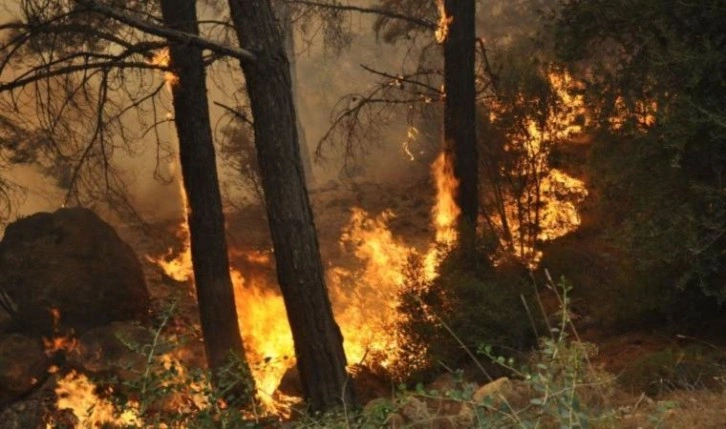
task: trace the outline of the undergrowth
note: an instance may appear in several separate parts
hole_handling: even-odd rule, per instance
[[[283,424],[287,428],[329,428],[362,429],[389,428],[593,428],[679,427],[672,417],[681,404],[679,399],[653,401],[644,394],[625,406],[613,399],[616,392],[616,378],[596,368],[591,359],[599,353],[596,346],[581,340],[570,316],[571,285],[563,279],[555,282],[547,275],[546,285],[547,293],[556,297],[559,309],[543,318],[547,333],[541,332],[542,327],[533,326],[540,334],[538,345],[529,354],[518,357],[499,354],[501,348],[482,342],[471,348],[445,320],[433,314],[440,326],[471,360],[473,365],[488,382],[482,385],[471,382],[471,375],[451,368],[449,382],[435,387],[431,384],[402,385],[389,397],[375,399],[360,409],[339,409],[312,418],[300,409],[295,421]],[[141,423],[103,427],[187,428],[191,429],[277,427],[283,425],[263,413],[252,400],[246,408],[227,402],[225,389],[211,389],[207,372],[199,370],[188,371],[178,362],[167,358],[171,345],[165,343],[162,333],[174,309],[173,305],[165,313],[150,345],[127,345],[146,356],[146,368],[134,381],[120,383],[114,398],[118,413],[134,412]],[[240,377],[233,364],[227,376],[230,387],[239,383]],[[491,376],[491,367],[496,367],[507,376],[496,378]],[[534,307],[526,306],[528,312],[539,306],[541,312],[545,312],[543,303],[538,300]],[[543,291],[537,290],[535,296],[539,297]],[[536,320],[530,313],[528,320]]]

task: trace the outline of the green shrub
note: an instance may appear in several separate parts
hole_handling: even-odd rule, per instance
[[[576,310],[583,310],[602,325],[616,328],[688,318],[703,318],[704,309],[717,310],[718,289],[724,283],[717,280],[724,274],[719,264],[724,254],[698,244],[703,238],[703,209],[698,209],[702,197],[694,193],[682,171],[673,167],[671,155],[651,135],[627,136],[602,133],[594,136],[588,166],[590,199],[584,212],[582,230],[545,245],[542,267],[564,275],[578,285]],[[707,205],[715,212],[721,212],[717,203]],[[715,232],[721,221],[717,216],[713,219]]]
[[[439,267],[439,276],[428,283],[424,278],[421,261],[414,259],[410,261],[406,286],[401,296],[401,310],[406,316],[399,328],[405,355],[415,356],[418,361],[412,366],[440,370],[440,365],[450,368],[459,368],[472,364],[470,352],[482,343],[492,344],[501,352],[510,355],[515,351],[524,349],[534,344],[536,328],[532,324],[532,318],[526,307],[534,308],[533,287],[529,284],[526,268],[513,264],[503,264],[497,267],[488,262],[487,252],[480,251],[474,263],[459,249],[453,249],[444,259]],[[413,362],[403,362],[410,367]]]

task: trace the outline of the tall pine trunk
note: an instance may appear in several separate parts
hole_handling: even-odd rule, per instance
[[[306,401],[313,412],[324,411],[343,404],[352,404],[354,400],[353,390],[347,372],[341,332],[334,319],[325,283],[317,236],[307,192],[298,138],[289,64],[282,37],[268,0],[229,0],[232,18],[241,47],[251,51],[258,57],[254,62],[242,62],[254,120],[255,142],[276,260],[278,278],[293,336],[298,368]]]
[[[249,377],[250,372],[244,359],[243,345],[239,329],[235,305],[233,287],[230,275],[224,222],[206,89],[206,76],[201,49],[191,44],[170,44],[170,66],[178,79],[172,87],[175,125],[177,130],[183,183],[188,203],[186,210],[190,234],[193,269],[203,337],[208,364],[214,375],[213,379],[217,387],[228,382],[218,378],[221,369],[228,365],[233,358],[243,363],[242,371]],[[195,0],[162,0],[161,4],[164,23],[168,27],[194,34],[198,34]],[[247,378],[248,386],[239,386],[233,390],[238,393],[253,386],[253,380]]]
[[[455,200],[461,210],[461,215],[459,220],[460,238],[471,237],[472,229],[476,227],[478,212],[478,158],[476,142],[475,121],[475,0],[445,0],[446,15],[452,19],[448,29],[448,35],[444,43],[445,102],[444,119],[444,137],[446,154],[453,158],[453,168],[454,174],[459,183],[458,191]]]

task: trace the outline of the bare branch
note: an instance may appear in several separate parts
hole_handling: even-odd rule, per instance
[[[95,69],[105,69],[111,67],[117,69],[125,68],[148,69],[166,70],[166,67],[155,65],[145,62],[124,62],[107,61],[100,62],[76,64],[50,70],[41,71],[43,67],[35,68],[36,73],[26,78],[18,79],[5,83],[0,83],[0,92],[11,91],[39,81],[45,79],[58,76],[82,72],[86,72]]]
[[[103,5],[91,0],[74,0],[79,4],[83,6],[88,10],[113,19],[132,27],[145,33],[161,37],[179,43],[185,43],[197,46],[203,49],[208,49],[214,52],[232,57],[244,62],[253,62],[257,60],[257,55],[247,50],[218,43],[197,35],[164,27],[142,20],[121,12],[109,6]]]
[[[387,78],[391,79],[393,81],[401,83],[406,83],[411,84],[415,86],[419,86],[432,92],[429,94],[418,94],[421,95],[425,95],[441,97],[445,94],[439,89],[432,86],[426,83],[412,79],[422,73],[417,73],[409,75],[395,75],[385,72],[374,69],[372,67],[368,66],[362,64],[361,67],[365,70],[373,74]]]
[[[245,114],[241,113],[236,109],[232,107],[222,103],[214,101],[214,104],[231,114],[236,118],[241,121],[251,126],[254,125],[253,121],[248,118]]]
[[[298,4],[321,8],[355,12],[378,15],[382,17],[399,20],[420,26],[430,30],[437,30],[437,24],[431,21],[424,19],[401,14],[388,9],[365,7],[349,5],[344,5],[332,3],[327,3],[305,0],[287,0],[288,3]]]

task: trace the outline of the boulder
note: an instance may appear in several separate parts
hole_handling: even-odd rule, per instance
[[[38,213],[10,224],[0,245],[0,287],[12,300],[16,308],[15,318],[21,332],[48,335],[54,331],[54,323],[50,309],[58,309],[61,327],[82,331],[91,327],[105,325],[113,321],[143,319],[147,318],[150,299],[139,260],[129,245],[122,241],[113,228],[88,209],[78,208],[64,208],[52,213]]]
[[[47,377],[47,371],[51,363],[43,348],[42,342],[38,339],[29,338],[19,334],[5,334],[0,336],[0,406],[17,399],[28,393]]]

